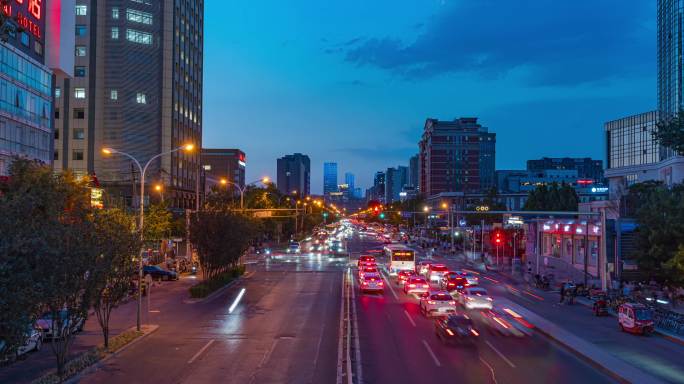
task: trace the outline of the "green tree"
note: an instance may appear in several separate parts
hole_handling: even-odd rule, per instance
[[[658,183],[643,183],[632,186],[629,192],[631,201],[638,201],[639,205],[636,209],[636,217],[638,225],[635,231],[635,249],[634,256],[638,263],[640,269],[653,278],[663,281],[682,281],[680,249],[684,246],[684,186],[680,184],[670,188]]]
[[[190,240],[197,248],[199,259],[205,279],[212,279],[236,266],[240,258],[248,248],[250,243],[257,233],[257,225],[254,220],[240,214],[226,210],[204,210],[192,215],[190,229]]]
[[[162,240],[166,238],[170,235],[173,221],[173,216],[165,203],[160,204],[153,204],[145,209],[144,228],[144,239],[147,241],[158,240]]]
[[[680,109],[677,114],[665,119],[660,120],[656,125],[656,130],[651,134],[658,140],[660,144],[676,151],[681,154],[684,153],[684,110]]]
[[[103,340],[106,349],[109,345],[109,324],[111,312],[129,293],[131,283],[134,278],[137,268],[134,258],[140,249],[139,235],[137,231],[134,217],[119,209],[114,208],[95,212],[94,219],[96,234],[96,243],[98,254],[91,275],[95,283],[92,300],[98,322],[102,330]]]
[[[522,210],[535,211],[577,211],[579,200],[575,190],[572,186],[565,183],[559,184],[554,182],[549,186],[543,184],[538,186],[528,194],[528,198]]]

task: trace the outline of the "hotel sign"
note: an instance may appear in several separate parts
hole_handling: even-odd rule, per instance
[[[44,13],[45,0],[8,0],[2,10],[6,15],[16,20],[17,23],[23,30],[32,35],[38,40],[42,42],[44,38],[43,31],[45,26]]]

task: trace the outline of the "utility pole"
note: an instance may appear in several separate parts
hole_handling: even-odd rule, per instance
[[[484,246],[484,219],[482,219],[481,222],[481,257],[483,261],[485,261]]]

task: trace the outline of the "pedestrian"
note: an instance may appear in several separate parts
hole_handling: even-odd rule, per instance
[[[560,302],[558,303],[562,304],[564,302],[565,296],[565,284],[562,284],[560,288]]]

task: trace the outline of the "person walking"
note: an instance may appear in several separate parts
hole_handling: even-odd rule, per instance
[[[562,284],[560,288],[560,304],[563,304],[565,297],[566,292],[565,285],[566,284]]]

